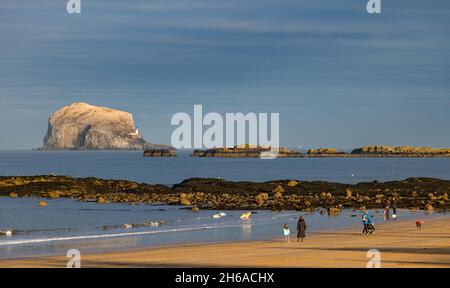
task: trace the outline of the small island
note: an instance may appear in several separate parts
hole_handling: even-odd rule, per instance
[[[327,148],[309,149],[304,153],[286,148],[282,147],[279,148],[278,157],[282,158],[291,157],[316,158],[326,157],[335,158],[381,157],[389,157],[394,158],[398,157],[411,158],[441,158],[450,157],[450,148],[435,148],[423,147],[401,146],[394,146],[375,145],[371,146],[365,146],[353,149],[351,152],[339,151],[334,148]],[[263,146],[254,146],[247,144],[239,145],[232,148],[222,147],[224,148],[215,148],[203,150],[195,150],[191,156],[196,157],[236,158],[258,158],[262,153],[271,151],[271,147]]]
[[[176,157],[177,155],[177,153],[175,149],[146,149],[143,154],[144,157]]]
[[[450,157],[450,148],[437,148],[423,147],[401,146],[385,146],[380,145],[376,146],[366,146],[354,149],[350,154],[357,155],[361,155],[373,157],[414,157],[418,158],[441,157]]]
[[[195,150],[191,156],[194,157],[206,157],[229,158],[260,158],[262,153],[269,153],[272,151],[272,147],[266,146],[244,144],[242,145],[238,145],[232,148],[222,147],[224,148],[215,148],[204,150]],[[304,154],[296,151],[290,150],[281,146],[278,150],[277,158],[278,157],[284,158],[289,157],[303,157]]]
[[[397,157],[412,158],[427,158],[450,157],[450,149],[446,148],[413,147],[411,146],[395,146],[375,145],[370,146],[365,146],[353,149],[350,153],[337,150],[333,148],[321,148],[308,150],[305,156],[308,157],[389,157],[393,158]]]
[[[305,156],[308,157],[344,157],[349,153],[343,152],[338,152],[336,149],[332,148],[320,148],[318,149],[312,149],[308,150]]]

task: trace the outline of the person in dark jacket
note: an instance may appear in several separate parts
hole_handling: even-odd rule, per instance
[[[296,241],[300,241],[301,238],[301,242],[303,242],[303,238],[307,237],[305,236],[306,228],[307,228],[306,223],[303,217],[304,216],[300,216],[297,225],[297,229],[298,233],[297,236],[298,240]]]
[[[394,196],[392,203],[393,212],[393,216],[392,214],[394,221],[397,217],[397,200]]]

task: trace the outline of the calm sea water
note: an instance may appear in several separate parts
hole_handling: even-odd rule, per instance
[[[79,249],[81,253],[119,250],[160,245],[202,242],[217,242],[282,238],[282,226],[287,223],[291,227],[292,237],[295,237],[296,222],[300,213],[293,211],[274,212],[270,211],[255,211],[250,221],[241,220],[240,216],[244,211],[223,211],[226,215],[218,219],[211,217],[220,211],[202,210],[196,213],[178,206],[161,206],[114,204],[103,204],[80,202],[69,199],[49,199],[46,207],[37,207],[38,198],[16,198],[0,197],[0,230],[13,229],[18,232],[12,236],[0,236],[0,259],[42,254],[64,255],[70,249]],[[359,232],[360,228],[360,211],[344,210],[337,216],[328,216],[318,212],[302,213],[309,227],[308,233],[329,229],[352,227]],[[427,214],[422,211],[413,212],[400,210],[397,219],[414,219],[418,217],[426,219],[442,215]],[[125,224],[141,224],[150,222],[160,223],[158,227],[125,228]],[[375,223],[383,222],[382,212],[374,209],[372,213]]]
[[[82,252],[98,252],[168,244],[183,244],[197,242],[212,242],[269,239],[281,237],[282,224],[288,223],[294,233],[298,212],[288,211],[277,212],[257,211],[249,222],[240,220],[241,211],[225,211],[226,216],[216,220],[211,216],[222,211],[200,211],[196,213],[174,206],[162,206],[84,203],[69,199],[59,199],[47,200],[48,207],[38,207],[36,198],[13,199],[0,196],[0,230],[12,229],[18,232],[12,236],[0,236],[0,258],[11,258],[39,254],[53,254],[64,255],[68,249],[76,248]],[[176,158],[143,158],[141,152],[90,152],[82,151],[54,152],[32,151],[1,151],[0,156],[0,175],[25,175],[52,174],[85,177],[91,176],[113,179],[125,179],[148,183],[173,184],[191,177],[218,177],[230,180],[266,181],[276,179],[322,180],[350,183],[377,180],[381,181],[396,180],[417,176],[450,179],[450,159],[362,158],[317,158],[313,159],[293,158],[284,158],[272,160],[244,159],[192,158],[186,153],[182,153]],[[346,209],[338,216],[329,217],[316,212],[304,215],[312,232],[333,228],[354,227],[357,232],[360,228],[360,213]],[[421,212],[399,211],[399,219],[414,219],[418,217],[435,217]],[[141,224],[158,221],[159,226],[134,228],[125,228],[125,224]],[[371,211],[377,223],[383,221],[381,211]]]
[[[322,180],[349,183],[377,180],[381,181],[398,180],[410,177],[434,177],[444,179],[450,179],[450,158],[303,158],[283,158],[268,160],[246,158],[240,159],[202,158],[190,157],[187,152],[180,152],[179,157],[171,158],[143,158],[141,152],[77,151],[51,152],[37,151],[0,151],[0,175],[28,175],[47,174],[68,175],[76,177],[96,177],[112,179],[125,179],[149,183],[166,184],[171,185],[192,177],[204,177],[221,178],[229,180],[240,180],[265,181],[279,179]]]

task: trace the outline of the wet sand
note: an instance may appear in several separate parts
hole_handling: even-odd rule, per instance
[[[297,241],[292,233],[291,243],[285,243],[281,237],[270,241],[253,241],[210,244],[202,244],[149,248],[123,252],[104,253],[81,255],[81,267],[270,267],[350,267],[365,268],[369,259],[366,252],[370,249],[378,249],[381,253],[381,267],[437,267],[450,268],[450,216],[444,216],[439,218],[425,222],[421,231],[417,231],[414,221],[392,221],[379,224],[375,235],[363,236],[359,230],[343,230],[309,233],[303,243]],[[41,256],[33,258],[6,260],[0,260],[0,267],[45,267],[64,268],[68,259],[63,256]]]

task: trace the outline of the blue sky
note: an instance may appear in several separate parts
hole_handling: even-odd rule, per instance
[[[82,0],[82,14],[67,15],[64,0],[1,0],[0,6],[0,149],[27,149],[41,146],[50,114],[65,105],[82,101],[132,112],[139,128],[147,140],[159,143],[169,143],[171,134],[170,117],[177,112],[192,113],[194,104],[202,104],[205,112],[280,112],[280,144],[287,146],[349,148],[366,144],[414,145],[444,147],[450,147],[450,0],[382,0],[382,15],[368,15],[365,10],[366,0],[168,0],[154,1]]]

